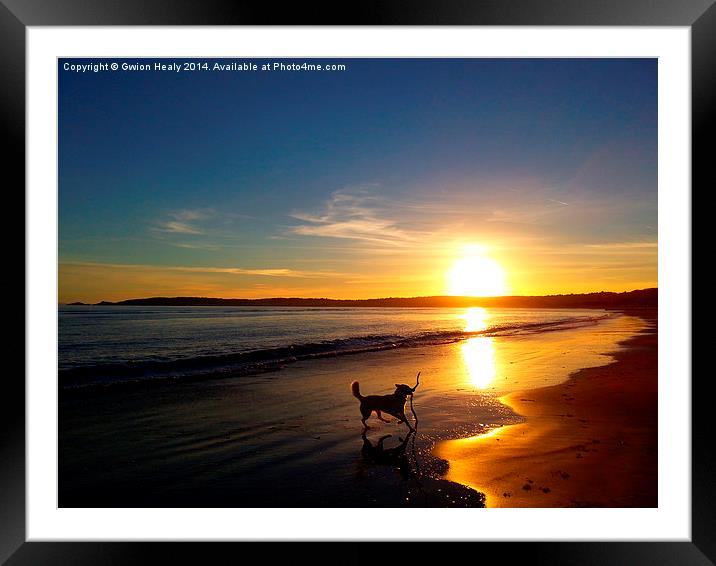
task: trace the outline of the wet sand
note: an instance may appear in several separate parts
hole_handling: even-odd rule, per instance
[[[526,418],[526,423],[494,429],[490,434],[441,443],[435,450],[436,455],[451,462],[446,479],[470,486],[486,494],[487,507],[657,507],[657,340],[656,313],[642,314],[653,325],[624,343],[625,349],[614,354],[615,362],[607,366],[584,369],[576,373],[566,383],[541,389],[515,392],[502,397],[501,401]]]
[[[445,391],[437,380],[425,384],[425,379],[456,356],[454,345],[380,352],[290,364],[280,371],[255,376],[138,388],[111,387],[107,391],[81,392],[60,397],[59,507],[420,507],[484,506],[484,494],[443,479],[449,464],[432,456],[431,448],[441,439],[473,435],[486,430],[484,422],[516,422],[514,413],[494,398],[476,404],[467,391]],[[415,407],[421,419],[417,435],[407,436],[407,426],[370,419],[371,428],[363,438],[357,401],[349,392],[349,381],[358,378],[365,393],[392,393],[393,383],[414,381],[416,368],[423,368],[424,378]]]
[[[656,505],[656,333],[641,334],[622,350],[615,344],[644,326],[642,319],[623,317],[590,327],[518,337],[478,338],[452,344],[393,350],[297,362],[269,374],[141,387],[112,387],[60,395],[59,434],[59,507],[238,507],[559,506],[623,506]],[[357,400],[349,394],[349,381],[359,379],[363,394],[391,394],[395,383],[414,385],[416,371],[423,372],[414,405],[420,419],[417,435],[408,435],[406,426],[370,419],[371,429],[363,437]],[[599,364],[603,366],[568,377],[577,368]],[[617,348],[616,363],[606,354]]]

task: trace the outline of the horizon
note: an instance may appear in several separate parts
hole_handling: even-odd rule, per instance
[[[446,296],[546,296],[657,288],[657,60],[653,59],[340,59],[347,69],[337,72],[77,73],[63,70],[64,59],[58,59],[59,303],[121,301],[129,297],[312,298],[332,296],[337,300],[360,300],[393,294],[391,298]]]
[[[456,300],[495,299],[520,298],[539,298],[594,295],[603,294],[626,294],[650,291],[658,291],[658,287],[648,287],[648,288],[619,291],[595,291],[579,293],[565,293],[538,295],[509,295],[487,296],[451,295],[392,296],[374,297],[357,299],[353,298],[309,297],[283,296],[251,297],[222,297],[200,296],[158,296],[134,297],[112,301],[102,300],[92,303],[84,301],[71,301],[80,302],[90,306],[105,302],[116,303],[130,301],[170,299],[242,300],[254,301],[275,300],[313,300],[336,301],[371,301],[394,300],[435,299],[443,299],[448,298]],[[59,305],[68,305],[71,303],[58,302]]]

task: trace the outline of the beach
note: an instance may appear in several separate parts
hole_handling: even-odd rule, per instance
[[[296,360],[259,373],[212,379],[172,380],[61,390],[60,395],[59,441],[59,507],[346,507],[451,506],[486,507],[561,506],[615,507],[656,506],[656,383],[656,312],[618,313],[579,326],[519,334],[475,335],[443,343]],[[362,394],[389,394],[399,382],[414,386],[418,370],[422,373],[413,404],[419,419],[416,434],[409,434],[406,425],[369,419],[370,430],[363,434],[357,400],[350,394],[349,383],[358,379]],[[487,315],[479,311],[465,314],[466,330],[478,329]]]
[[[485,494],[489,507],[656,507],[658,483],[657,440],[657,333],[655,312],[645,316],[651,325],[623,344],[624,348],[614,354],[614,363],[601,367],[584,369],[573,374],[567,382],[556,386],[512,393],[500,400],[526,418],[526,423],[496,429],[490,434],[442,443],[435,452],[451,463],[446,479],[474,487]]]

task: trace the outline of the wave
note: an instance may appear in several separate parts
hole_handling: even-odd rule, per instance
[[[356,354],[376,351],[453,343],[479,336],[509,336],[569,329],[597,323],[601,320],[615,316],[610,313],[587,317],[573,317],[550,321],[499,325],[476,331],[443,330],[422,332],[410,335],[366,335],[316,342],[293,344],[278,347],[167,360],[147,359],[79,366],[59,370],[59,385],[65,389],[165,380],[235,377],[277,370],[289,363],[304,360]]]

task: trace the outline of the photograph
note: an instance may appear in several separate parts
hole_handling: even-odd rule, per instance
[[[57,508],[659,508],[658,206],[659,58],[653,57],[86,58],[57,58],[57,376]]]

